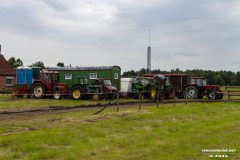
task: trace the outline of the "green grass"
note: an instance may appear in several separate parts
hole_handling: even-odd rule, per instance
[[[200,151],[203,149],[236,149],[233,155],[228,154],[228,159],[240,159],[240,147],[239,143],[240,139],[240,103],[228,103],[216,102],[214,103],[200,103],[176,104],[175,108],[172,104],[161,104],[159,108],[155,106],[142,106],[142,110],[138,110],[138,106],[127,108],[120,108],[120,112],[116,112],[116,108],[108,108],[98,115],[92,115],[97,109],[88,110],[71,113],[48,115],[44,115],[32,117],[23,117],[19,118],[2,120],[0,123],[0,159],[98,159],[124,159],[128,160],[137,159],[190,160],[218,159],[220,158],[209,158],[209,154],[205,154]]]

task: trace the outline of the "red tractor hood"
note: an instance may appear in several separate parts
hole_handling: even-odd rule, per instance
[[[219,85],[205,85],[207,86],[203,86],[207,89],[213,89],[217,90],[221,88],[220,87]]]

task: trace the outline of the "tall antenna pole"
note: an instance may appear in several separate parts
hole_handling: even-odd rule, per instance
[[[147,54],[147,73],[150,73],[151,71],[151,53],[150,40],[150,27],[149,30],[149,44]]]

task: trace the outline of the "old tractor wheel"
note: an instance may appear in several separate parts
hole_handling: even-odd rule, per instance
[[[173,86],[165,86],[163,91],[164,95],[164,98],[171,99],[175,97],[173,97],[173,93],[174,91]]]
[[[105,100],[109,100],[109,97],[107,93],[103,93],[105,94],[102,94],[101,99],[107,101]]]
[[[192,98],[196,98],[197,92],[197,88],[193,86],[188,86],[185,91],[185,93],[186,97],[191,99]]]
[[[101,100],[100,99],[100,94],[93,94],[92,96],[92,100],[97,101]]]
[[[37,83],[33,85],[31,91],[32,95],[33,93],[34,98],[40,99],[43,98],[43,97],[46,93],[46,88],[43,84],[39,83]]]
[[[81,99],[82,95],[82,88],[80,86],[76,86],[72,88],[71,91],[71,97],[74,101],[75,100]]]
[[[208,99],[215,100],[216,98],[216,94],[214,90],[209,90],[207,94]]]
[[[148,97],[152,99],[155,99],[157,96],[157,92],[155,87],[154,86],[150,86],[147,91],[148,91]]]
[[[62,99],[62,96],[60,92],[59,91],[55,91],[53,94],[54,99],[58,100]]]

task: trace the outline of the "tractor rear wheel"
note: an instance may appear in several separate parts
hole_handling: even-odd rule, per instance
[[[174,91],[173,86],[165,86],[163,90],[164,94],[164,98],[169,99],[175,98],[173,97],[173,93]]]
[[[33,93],[34,98],[39,99],[43,98],[43,97],[46,93],[46,88],[43,84],[39,83],[37,83],[33,85],[31,91],[32,95]]]
[[[192,86],[188,86],[185,90],[185,95],[186,97],[191,99],[192,98],[196,98],[197,94],[197,92],[198,92],[196,87]]]
[[[149,98],[154,99],[157,97],[157,92],[155,87],[154,86],[150,86],[147,90],[148,94],[147,94]]]
[[[71,93],[70,91],[71,95],[71,97],[73,100],[77,100],[82,98],[82,94],[83,90],[80,86],[75,86],[71,89]]]

